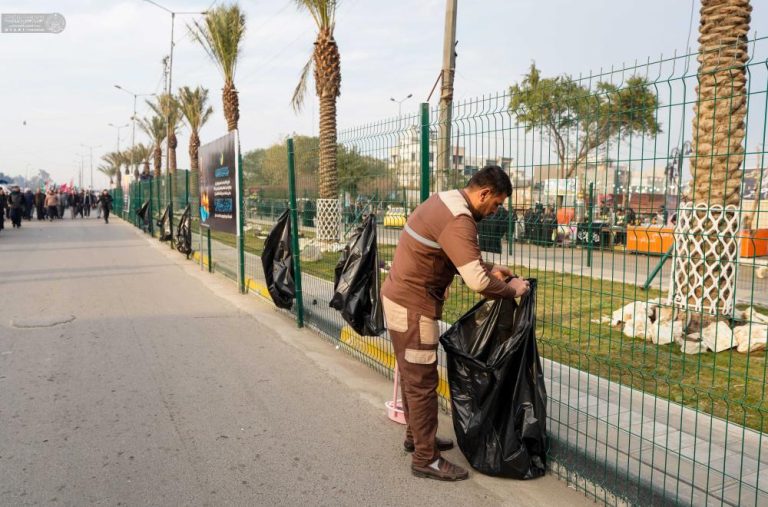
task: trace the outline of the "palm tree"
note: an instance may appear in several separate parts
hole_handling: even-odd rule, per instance
[[[151,118],[144,118],[139,121],[140,128],[149,136],[152,141],[154,173],[154,178],[160,178],[161,174],[162,156],[162,143],[167,134],[165,119],[161,116],[156,115]]]
[[[299,111],[303,102],[310,70],[314,69],[315,90],[319,100],[320,116],[319,137],[320,141],[319,160],[319,190],[321,200],[330,200],[323,202],[318,200],[318,206],[328,206],[334,211],[324,214],[319,214],[318,219],[326,224],[319,223],[319,230],[328,237],[320,237],[321,240],[338,240],[340,213],[333,212],[338,210],[337,141],[336,99],[340,96],[341,77],[339,49],[333,36],[335,25],[336,0],[296,0],[297,5],[309,12],[317,26],[318,31],[312,56],[304,67],[292,98],[292,106]]]
[[[213,112],[213,108],[207,105],[208,99],[208,90],[199,86],[193,90],[188,87],[183,87],[179,89],[179,98],[180,108],[183,115],[190,130],[189,148],[190,166],[191,173],[199,173],[199,157],[198,153],[200,144],[199,132],[202,127],[208,120]]]
[[[110,178],[110,184],[115,183],[119,188],[121,185],[121,173],[120,168],[123,163],[124,157],[122,153],[118,152],[108,152],[101,158],[106,163],[111,174],[101,171],[111,177]]]
[[[101,165],[97,167],[97,171],[100,172],[109,178],[110,185],[114,184],[114,178],[116,174],[116,170],[113,166],[109,165]]]
[[[181,113],[178,100],[170,94],[163,94],[157,97],[156,102],[152,102],[148,100],[146,102],[156,115],[166,120],[167,134],[168,156],[167,169],[171,174],[175,174],[177,168],[176,157],[177,140],[176,134],[181,117]]]
[[[148,146],[142,143],[137,143],[133,148],[133,160],[139,163],[143,164],[142,174],[149,175],[150,171],[149,166],[149,158],[152,156],[153,150],[151,146]],[[138,180],[138,170],[135,176]]]
[[[700,305],[706,313],[724,315],[731,313],[734,296],[735,261],[738,253],[738,239],[740,191],[744,153],[745,118],[747,105],[745,65],[749,58],[747,41],[751,8],[749,0],[702,0],[699,43],[698,97],[694,107],[693,130],[693,156],[691,160],[693,209],[681,208],[676,229],[676,264],[673,272],[670,299],[679,307],[691,309]]]
[[[223,5],[207,12],[203,25],[196,21],[188,28],[193,38],[198,41],[211,59],[218,67],[224,79],[224,86],[222,92],[223,111],[230,132],[237,129],[239,120],[239,104],[238,93],[234,84],[234,78],[237,61],[241,52],[241,47],[246,27],[246,20],[237,3],[228,6]]]

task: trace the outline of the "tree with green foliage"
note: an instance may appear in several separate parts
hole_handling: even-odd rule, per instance
[[[191,35],[202,47],[219,69],[224,79],[224,85],[222,92],[223,113],[227,122],[228,131],[237,130],[240,114],[238,92],[234,83],[237,62],[241,54],[246,28],[246,18],[238,4],[234,3],[230,5],[221,5],[207,12],[203,23],[195,21],[192,26],[188,26]]]
[[[522,82],[511,85],[509,110],[528,131],[540,127],[553,143],[560,168],[560,177],[571,178],[582,168],[589,157],[604,158],[607,142],[612,139],[620,140],[634,134],[653,136],[661,132],[661,126],[656,120],[655,113],[659,103],[647,79],[637,76],[629,77],[621,87],[611,83],[598,82],[593,90],[566,75],[543,79],[534,62]]]

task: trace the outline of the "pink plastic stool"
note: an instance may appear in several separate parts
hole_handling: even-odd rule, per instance
[[[393,399],[385,403],[387,410],[387,415],[389,419],[397,423],[404,425],[406,424],[402,402],[402,400],[398,398],[399,376],[399,370],[396,362],[395,364],[393,395]]]

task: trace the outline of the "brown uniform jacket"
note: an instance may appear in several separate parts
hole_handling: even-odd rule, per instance
[[[470,289],[490,298],[515,298],[514,290],[505,283],[490,274],[489,267],[483,262],[477,239],[477,226],[466,197],[458,190],[436,193],[419,206],[408,219],[397,245],[392,266],[381,292],[384,297],[400,305],[417,310],[423,315],[435,319],[441,319],[445,293],[457,272]]]

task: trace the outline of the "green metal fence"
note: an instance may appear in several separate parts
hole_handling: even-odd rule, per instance
[[[131,184],[127,218],[136,223],[134,209],[149,195],[155,220],[171,198],[176,215],[191,202],[195,219],[193,246],[212,269],[236,280],[242,254],[246,289],[264,294],[261,254],[264,238],[282,211],[293,210],[294,240],[302,296],[291,311],[300,325],[307,324],[360,360],[391,377],[395,362],[389,338],[356,336],[328,304],[333,292],[333,273],[342,244],[368,212],[377,215],[378,246],[385,276],[407,216],[430,193],[462,187],[480,167],[494,163],[508,172],[515,186],[503,213],[478,223],[479,239],[486,260],[511,266],[520,275],[538,279],[537,336],[547,376],[551,471],[606,504],[768,505],[768,484],[760,480],[766,459],[765,343],[768,338],[768,264],[760,256],[768,254],[768,191],[763,190],[768,83],[767,39],[750,40],[746,92],[717,93],[715,101],[746,102],[745,126],[737,144],[744,149],[741,177],[740,231],[691,232],[677,222],[691,218],[681,210],[691,194],[690,165],[702,163],[691,145],[695,106],[704,109],[696,91],[703,77],[697,73],[696,54],[675,56],[569,78],[547,79],[557,72],[533,72],[506,91],[455,103],[449,133],[437,110],[424,103],[416,112],[338,132],[339,234],[336,244],[320,241],[318,202],[319,143],[316,137],[298,136],[265,149],[243,151],[244,246],[240,247],[235,236],[198,228],[196,177],[180,170],[173,181],[166,179]],[[680,272],[691,280],[701,275],[695,256],[671,245],[690,240],[737,244],[737,258],[707,258],[733,279],[732,310],[709,316],[703,307],[683,311],[668,297]],[[442,316],[444,326],[454,321],[479,299],[456,278]],[[440,382],[442,407],[449,409],[447,386]],[[713,133],[731,129],[719,120],[715,120]],[[443,376],[444,355],[438,359]]]

